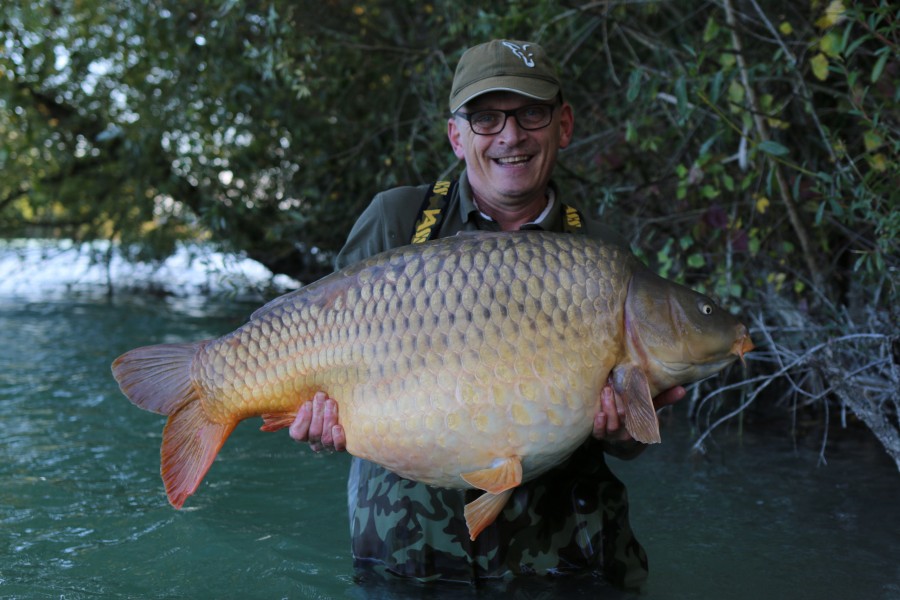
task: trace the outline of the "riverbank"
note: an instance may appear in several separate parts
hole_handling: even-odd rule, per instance
[[[39,299],[85,296],[93,297],[125,292],[184,297],[229,294],[243,298],[270,297],[299,287],[300,283],[282,275],[273,275],[266,267],[240,254],[222,252],[200,244],[180,244],[173,255],[163,261],[128,262],[118,246],[105,241],[78,243],[69,240],[16,239],[0,241],[0,295]]]

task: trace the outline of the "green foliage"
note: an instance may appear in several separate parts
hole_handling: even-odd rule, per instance
[[[566,155],[566,164],[584,184],[578,195],[606,201],[599,209],[609,209],[630,223],[634,243],[645,259],[663,273],[732,300],[753,300],[776,290],[801,301],[839,305],[881,298],[887,308],[897,301],[899,170],[897,159],[900,103],[897,13],[888,2],[862,3],[849,9],[840,2],[803,4],[725,2],[722,6],[667,3],[587,10],[580,18],[580,27],[595,32],[573,52],[566,48],[581,132],[588,131],[591,140]],[[819,80],[813,58],[827,62],[828,85]],[[736,28],[728,27],[728,7],[733,11]]]
[[[630,233],[634,248],[659,271],[737,303],[777,289],[803,301],[848,302],[854,290],[878,288],[885,302],[896,299],[898,216],[898,23],[888,0],[845,7],[842,2],[704,4],[491,1],[272,1],[169,3],[40,0],[8,3],[0,17],[0,131],[0,233],[114,238],[144,245],[148,255],[163,255],[178,238],[202,236],[252,255],[274,270],[307,279],[323,272],[311,249],[336,250],[362,206],[381,188],[436,180],[460,168],[445,139],[446,98],[455,63],[466,46],[498,36],[539,41],[557,58],[566,83],[566,97],[576,108],[577,141],[563,153],[559,178],[567,192]]]

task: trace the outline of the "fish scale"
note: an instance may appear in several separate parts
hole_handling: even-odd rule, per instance
[[[113,371],[124,393],[138,406],[169,415],[162,448],[162,471],[170,501],[178,508],[195,489],[238,420],[263,414],[268,431],[290,424],[301,402],[323,389],[336,399],[349,453],[379,463],[402,476],[436,486],[452,488],[480,487],[486,492],[473,508],[472,539],[488,519],[493,520],[510,489],[563,461],[590,435],[603,386],[611,386],[626,410],[626,424],[637,440],[660,441],[650,394],[719,370],[752,347],[744,327],[722,310],[693,328],[693,338],[684,338],[684,323],[670,323],[674,313],[694,320],[699,306],[713,306],[710,299],[653,275],[626,250],[583,236],[539,232],[465,234],[381,253],[271,302],[254,313],[246,324],[221,338],[188,344],[137,348],[114,361]],[[660,305],[681,305],[681,313]]]
[[[205,394],[239,406],[249,415],[295,409],[298,401],[323,388],[338,400],[351,454],[377,461],[404,476],[444,487],[464,487],[460,473],[477,470],[501,455],[529,456],[526,480],[549,468],[546,458],[571,452],[589,432],[600,388],[617,354],[608,342],[616,336],[615,328],[607,328],[581,348],[574,360],[563,359],[573,338],[584,337],[570,329],[597,329],[569,318],[557,292],[559,283],[549,264],[596,265],[603,252],[595,252],[592,263],[582,246],[552,242],[525,246],[507,235],[477,245],[466,239],[420,255],[412,249],[396,253],[391,261],[360,265],[358,293],[365,303],[354,302],[357,288],[348,285],[332,291],[327,303],[307,306],[310,294],[298,295],[252,320],[233,335],[254,359],[245,361],[248,374],[206,370],[203,381]],[[511,432],[497,448],[474,448],[464,443],[475,433],[465,426],[479,420],[482,434],[490,431],[487,422],[499,426],[507,419],[526,431]],[[286,337],[307,342],[283,361],[272,364],[268,340],[283,329],[293,330]],[[205,347],[199,360],[210,365],[222,365],[221,356],[235,353],[227,338]],[[458,402],[457,387],[502,387],[502,391],[481,395],[482,406]],[[547,433],[553,426],[574,429],[562,447],[547,446]],[[432,442],[422,447],[413,440],[382,438],[420,429],[431,433]],[[454,461],[444,461],[440,468],[410,460],[410,456],[445,455],[452,450]],[[403,298],[416,298],[405,306],[423,317],[417,328],[399,317]],[[539,401],[557,402],[567,397],[568,417],[554,411],[551,420]],[[285,323],[284,312],[305,316],[306,336]],[[514,259],[513,281],[500,281],[496,264]],[[516,310],[502,314],[498,296],[510,298]],[[552,374],[533,366],[546,360],[554,366],[556,384],[548,377]],[[375,327],[361,330],[344,326],[364,320]],[[576,296],[587,297],[589,292],[574,284]],[[583,281],[596,281],[600,273],[577,277]],[[245,382],[243,386],[227,386],[233,380]],[[548,252],[556,259],[549,262],[542,259]],[[436,414],[437,419],[425,419],[424,414]],[[353,348],[362,349],[362,356],[355,356]]]

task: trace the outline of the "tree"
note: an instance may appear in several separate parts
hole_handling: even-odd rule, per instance
[[[410,9],[413,3],[354,4],[310,2],[174,3],[165,7],[139,2],[38,2],[13,5],[4,15],[5,58],[2,65],[5,145],[0,226],[9,235],[38,230],[81,238],[112,237],[140,247],[143,255],[165,255],[176,240],[205,230],[216,241],[245,251],[274,270],[307,279],[328,269],[308,253],[313,246],[331,251],[339,246],[355,215],[377,189],[403,181],[419,181],[419,170],[446,169],[450,150],[435,147],[438,120],[430,119],[443,103],[444,86],[409,86],[398,92],[399,83],[429,77],[438,69],[443,82],[448,76],[447,60],[428,34],[429,14]],[[391,27],[370,26],[375,17]],[[418,34],[400,38],[398,32]]]

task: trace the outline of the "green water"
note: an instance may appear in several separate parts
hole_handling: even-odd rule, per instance
[[[347,456],[316,456],[281,433],[262,434],[256,421],[243,423],[230,438],[199,492],[178,512],[166,503],[157,469],[163,418],[136,409],[121,396],[109,373],[109,362],[121,352],[141,344],[192,340],[219,335],[243,323],[255,304],[157,299],[104,301],[29,302],[0,299],[0,598],[308,598],[509,597],[526,598],[631,597],[590,578],[561,581],[523,579],[508,587],[468,588],[357,581],[350,563],[344,491]],[[630,464],[612,460],[612,467],[629,486],[633,526],[650,555],[651,577],[641,599],[749,599],[900,598],[900,475],[872,442],[847,438],[828,450],[828,466],[818,466],[816,448],[795,447],[782,436],[719,433],[705,458],[691,454],[688,424],[678,411],[665,417],[664,443]]]

